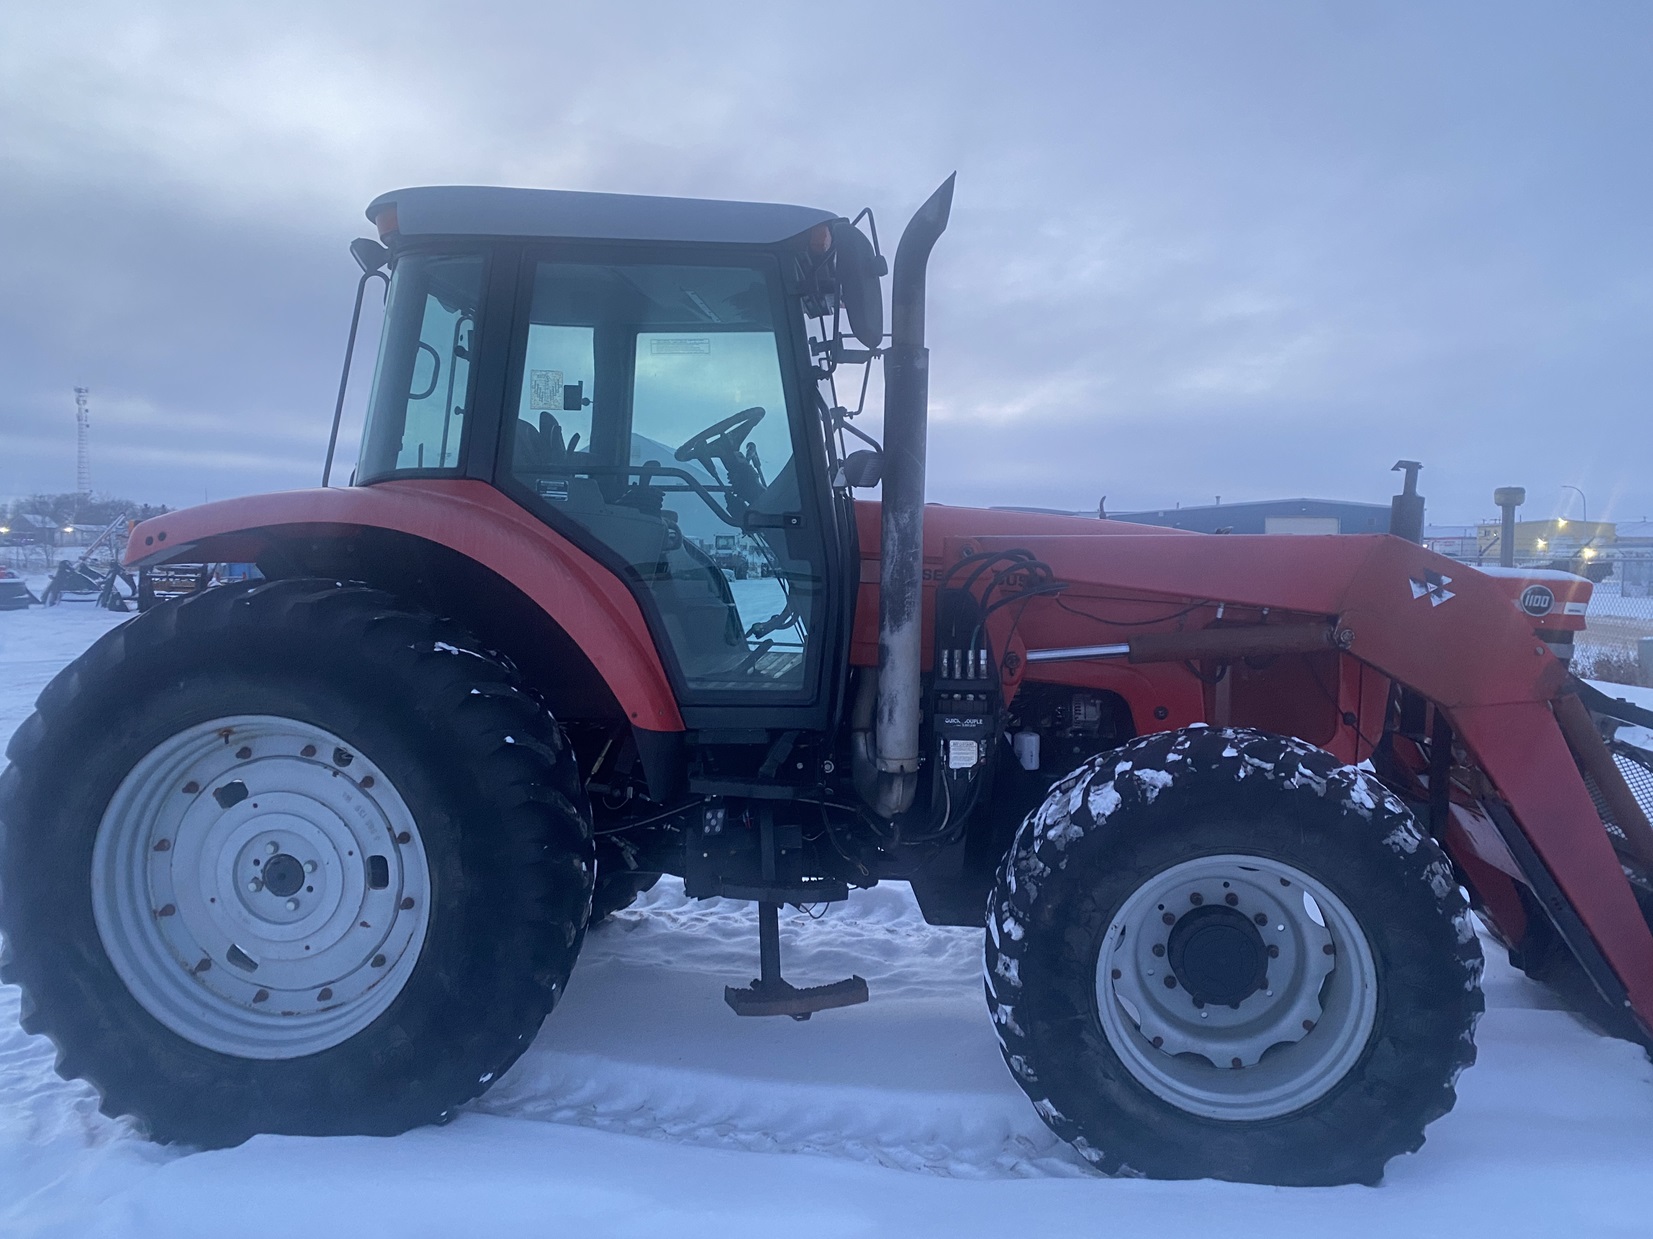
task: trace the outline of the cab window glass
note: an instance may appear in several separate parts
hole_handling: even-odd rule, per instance
[[[820,605],[820,533],[803,515],[773,311],[772,276],[750,267],[542,263],[537,266],[520,376],[521,394],[507,449],[512,476],[551,509],[579,523],[626,562],[633,587],[648,594],[670,653],[692,694],[802,694],[812,689],[814,650],[811,640]]]
[[[472,356],[483,277],[483,255],[415,255],[401,257],[392,277],[373,388],[369,403],[357,475],[364,480],[400,471],[457,469],[464,430],[464,415],[471,398]]]
[[[591,393],[594,389],[593,332],[592,327],[531,323],[528,330],[526,358],[518,414],[519,423],[514,458],[527,467],[542,466],[560,460],[566,453],[591,450]]]

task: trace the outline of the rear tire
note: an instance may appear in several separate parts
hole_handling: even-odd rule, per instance
[[[158,607],[110,632],[50,684],[7,750],[13,764],[0,777],[0,977],[23,988],[23,1026],[56,1042],[59,1074],[92,1083],[106,1113],[135,1115],[154,1139],[222,1147],[258,1133],[387,1135],[441,1119],[485,1089],[526,1047],[563,991],[582,939],[594,875],[590,824],[570,747],[511,667],[462,630],[369,588],[311,580],[225,586]]]
[[[1303,742],[1246,730],[1193,729],[1150,736],[1093,760],[1062,781],[1019,829],[988,906],[987,997],[1008,1066],[1049,1126],[1103,1172],[1164,1178],[1212,1178],[1289,1185],[1378,1181],[1389,1158],[1421,1146],[1425,1126],[1452,1108],[1456,1076],[1474,1060],[1473,1030],[1482,1010],[1480,948],[1448,860],[1376,779]]]

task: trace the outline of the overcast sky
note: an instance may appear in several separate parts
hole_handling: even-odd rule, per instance
[[[338,3],[185,3],[0,5],[0,495],[74,488],[73,386],[91,387],[93,486],[169,504],[313,484],[319,472],[355,280],[346,244],[369,229],[360,211],[378,191],[413,183],[487,183],[801,202],[850,214],[871,203],[891,245],[907,215],[950,170],[959,174],[953,224],[933,263],[931,499],[1114,509],[1275,496],[1386,499],[1397,457],[1421,458],[1433,522],[1467,521],[1490,512],[1494,485],[1525,484],[1529,516],[1578,515],[1578,485],[1594,518],[1653,514],[1653,4],[1619,3],[812,4]]]

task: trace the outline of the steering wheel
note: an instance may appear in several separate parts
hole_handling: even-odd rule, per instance
[[[726,461],[729,455],[737,455],[740,445],[751,431],[767,415],[764,407],[751,407],[719,421],[697,433],[676,449],[674,458],[680,462],[703,461],[708,455]]]

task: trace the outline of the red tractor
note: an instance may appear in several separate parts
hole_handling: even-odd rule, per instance
[[[668,873],[689,893],[757,904],[760,978],[725,994],[735,1014],[801,1018],[868,998],[860,978],[800,989],[781,978],[778,906],[828,904],[884,879],[909,881],[929,921],[985,928],[987,1005],[1010,1071],[1048,1124],[1104,1172],[1294,1183],[1371,1182],[1450,1108],[1483,1005],[1473,908],[1524,968],[1578,987],[1616,1032],[1646,1040],[1653,1017],[1653,938],[1646,919],[1653,832],[1624,771],[1647,773],[1610,735],[1614,720],[1653,721],[1571,678],[1566,661],[1591,585],[1552,573],[1535,583],[1468,569],[1417,546],[1422,504],[1411,484],[1395,504],[1398,536],[1212,537],[1091,519],[925,505],[927,261],[951,211],[951,180],[916,213],[896,251],[887,337],[878,245],[854,220],[804,207],[487,188],[419,188],[383,195],[367,209],[380,237],[351,246],[368,281],[388,282],[382,341],[353,484],[210,504],[140,524],[125,564],[253,562],[263,577],[162,603],[109,633],[52,682],[10,744],[0,792],[3,978],[23,988],[24,1026],[57,1042],[60,1066],[158,1139],[220,1146],[260,1132],[389,1134],[441,1119],[488,1087],[526,1047],[567,986],[586,928]],[[883,359],[884,443],[857,430],[849,399]],[[739,580],[703,549],[722,535],[758,570]],[[882,506],[851,494],[882,480]]]

